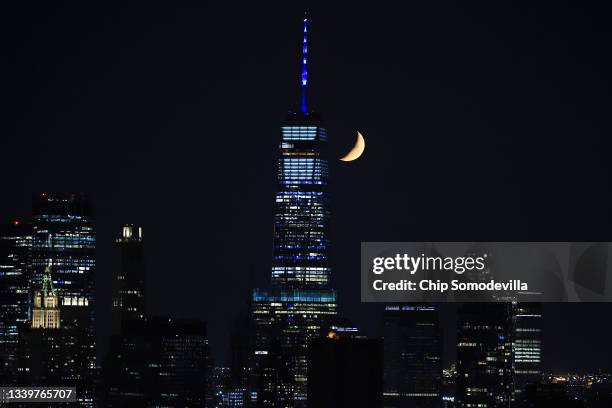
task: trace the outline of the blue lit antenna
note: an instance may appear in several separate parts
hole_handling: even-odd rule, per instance
[[[307,41],[308,31],[308,18],[305,12],[303,23],[304,21],[303,35],[302,58],[301,88],[301,109],[302,113],[306,114],[308,112],[307,107],[307,88],[308,76],[307,65],[308,45]]]

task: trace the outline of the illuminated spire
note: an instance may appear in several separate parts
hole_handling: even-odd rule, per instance
[[[308,35],[308,19],[306,13],[305,13],[304,17],[302,53],[302,61],[301,84],[301,110],[305,115],[308,111],[307,106],[307,91],[308,73],[307,69],[308,47],[307,39]]]
[[[51,275],[52,265],[52,259],[49,259],[48,263],[44,270],[42,280],[42,291],[44,294],[44,296],[48,296],[55,295],[55,291],[53,287],[53,283]],[[47,245],[51,248],[53,248],[52,234],[47,235]]]
[[[42,278],[42,288],[34,293],[32,312],[31,328],[36,329],[59,329],[61,324],[60,318],[59,299],[54,289],[51,274],[52,263],[51,262],[45,267]]]
[[[53,286],[53,283],[51,275],[52,262],[50,260],[49,263],[45,269],[44,270],[43,274],[42,291],[45,297],[48,296],[55,295],[55,290]]]

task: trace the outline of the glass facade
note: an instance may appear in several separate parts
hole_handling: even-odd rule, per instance
[[[308,345],[311,340],[319,337],[327,319],[335,316],[337,307],[336,294],[330,287],[329,245],[328,166],[326,155],[327,131],[320,125],[317,114],[290,114],[286,124],[281,127],[280,156],[278,161],[277,188],[275,203],[273,248],[273,262],[271,274],[271,289],[266,291],[254,290],[251,302],[251,314],[255,332],[254,353],[256,384],[254,393],[258,406],[283,407],[305,406],[307,398]]]
[[[327,132],[320,124],[316,114],[308,113],[290,114],[285,125],[281,127],[275,205],[273,248],[273,260],[270,291],[254,290],[251,302],[252,322],[255,328],[254,356],[256,381],[253,393],[256,397],[258,406],[283,407],[306,406],[307,396],[308,343],[319,336],[327,320],[335,316],[337,307],[336,294],[330,287],[329,245],[328,166],[326,155]]]
[[[489,303],[484,307],[477,303],[469,303],[461,306],[459,313],[459,323],[457,341],[457,390],[456,401],[458,407],[476,407],[489,408],[510,406],[513,390],[512,321],[512,303]]]
[[[514,376],[514,406],[520,406],[525,400],[524,394],[527,385],[541,382],[542,368],[542,305],[538,303],[515,303],[513,317],[513,354]]]
[[[326,131],[315,123],[306,121],[282,127],[277,180],[278,186],[275,201],[274,238],[274,254],[272,272],[272,285],[281,288],[325,288],[329,285],[330,271],[328,261],[329,240],[328,235],[329,216],[327,187],[328,181],[328,165],[325,157]]]
[[[395,305],[386,307],[384,313],[384,326],[383,330],[384,346],[384,391],[385,407],[392,408],[412,407],[417,408],[436,408],[441,406],[441,380],[442,334],[439,324],[439,313],[436,307],[432,305],[418,305]]]
[[[18,355],[19,327],[26,324],[29,318],[30,306],[29,278],[28,274],[29,266],[29,252],[31,244],[31,226],[17,220],[0,228],[0,361],[0,384],[11,384],[16,381],[17,361]]]
[[[307,90],[308,21],[305,17],[303,26],[301,92],[301,112],[290,113],[281,129],[275,202],[271,289],[266,291],[254,290],[251,299],[251,324],[254,336],[250,368],[249,391],[250,398],[257,407],[305,407],[307,402],[308,345],[311,340],[320,337],[328,320],[337,314],[336,292],[330,288],[329,239],[329,225],[327,139],[326,129],[322,126],[318,115],[309,111],[307,105]]]
[[[96,371],[96,347],[94,326],[95,286],[95,253],[96,237],[94,229],[91,202],[82,195],[74,194],[61,195],[43,193],[34,197],[33,206],[31,259],[32,271],[32,287],[41,287],[45,269],[51,264],[53,284],[59,298],[61,314],[61,328],[65,337],[64,342],[73,358],[66,362],[64,380],[68,383],[75,384],[79,391],[78,398],[82,405],[89,406],[93,404],[93,381]]]

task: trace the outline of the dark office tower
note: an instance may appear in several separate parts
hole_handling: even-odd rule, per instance
[[[307,349],[309,341],[320,336],[320,330],[326,318],[336,314],[336,293],[329,286],[330,274],[329,257],[328,163],[326,157],[327,136],[318,115],[309,111],[306,98],[307,94],[308,22],[305,17],[303,29],[301,88],[302,92],[301,111],[289,114],[281,130],[274,223],[273,264],[270,290],[254,290],[251,304],[252,322],[255,331],[254,370],[257,385],[257,406],[289,407],[305,405],[307,396]]]
[[[119,343],[114,346],[117,351],[109,363],[106,380],[108,389],[108,396],[104,406],[113,407],[204,407],[208,361],[208,344],[205,324],[200,322],[162,318],[144,320],[126,321],[122,329],[122,335],[112,337]]]
[[[113,331],[117,334],[120,330],[122,321],[133,320],[143,320],[145,315],[144,291],[145,283],[144,270],[145,272],[142,228],[132,225],[123,225],[121,236],[116,240],[116,244],[119,251],[120,259],[119,269],[116,271],[113,282],[113,298],[112,302],[113,324]]]
[[[384,327],[383,331],[385,368],[384,375],[384,389],[385,407],[405,408],[433,408],[442,406],[441,394],[442,368],[441,362],[442,348],[442,334],[439,324],[439,312],[435,306],[422,304],[416,305],[395,305],[386,307],[384,313]]]
[[[457,392],[456,399],[458,407],[479,407],[486,408],[510,406],[513,388],[512,379],[512,303],[468,303],[461,306],[459,313],[457,341]]]
[[[234,320],[229,332],[229,348],[228,352],[229,358],[229,380],[233,386],[240,386],[245,387],[249,376],[248,369],[248,363],[251,349],[249,327],[250,323],[249,316],[245,314],[238,317]]]
[[[524,399],[523,394],[528,384],[535,384],[541,382],[542,336],[542,307],[540,303],[514,303],[513,308],[513,353],[514,375],[514,402],[513,406],[519,406]]]
[[[94,293],[95,271],[95,248],[96,238],[93,225],[91,203],[83,195],[71,194],[62,195],[41,193],[33,198],[33,227],[31,257],[33,287],[40,287],[45,268],[52,264],[54,286],[60,301],[62,333],[67,336],[65,341],[71,348],[72,357],[66,364],[71,365],[74,372],[73,384],[77,387],[78,392],[77,397],[81,404],[87,406],[93,404],[93,382],[96,371],[96,348],[94,328],[94,315],[95,297]]]
[[[17,363],[17,354],[19,326],[25,324],[29,318],[29,303],[30,297],[28,273],[29,253],[31,242],[31,225],[16,221],[0,227],[0,384],[11,384],[16,381]]]
[[[383,408],[382,388],[383,366],[383,347],[381,340],[355,337],[344,337],[340,334],[331,331],[327,337],[313,340],[309,349],[308,390],[308,406],[319,408],[339,408],[360,407]]]

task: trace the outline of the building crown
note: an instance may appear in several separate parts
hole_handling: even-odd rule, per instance
[[[49,296],[55,296],[56,292],[53,286],[53,282],[51,276],[51,268],[52,264],[50,261],[49,263],[45,268],[43,275],[42,284],[42,288],[41,292],[45,298]]]

